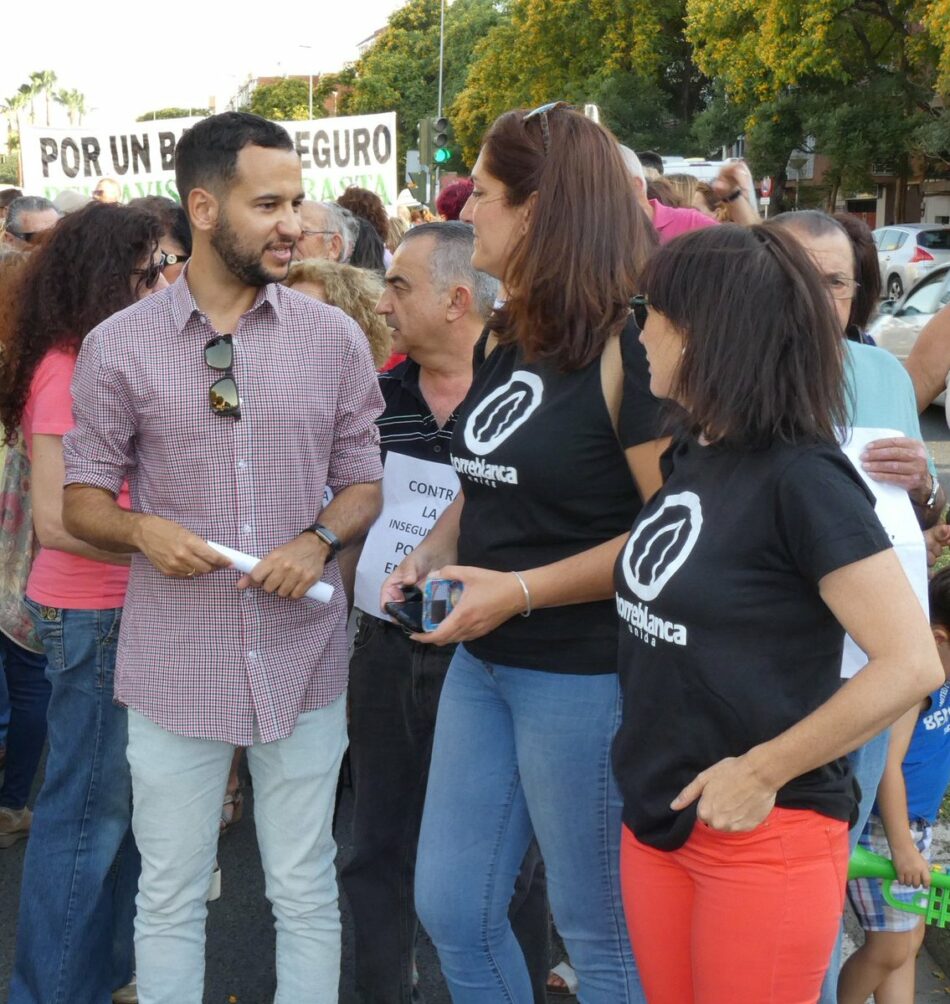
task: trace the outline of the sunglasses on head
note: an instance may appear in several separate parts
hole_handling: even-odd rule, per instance
[[[523,116],[522,121],[525,124],[536,118],[539,120],[541,129],[543,146],[545,154],[548,153],[550,145],[550,128],[548,120],[548,114],[559,108],[573,109],[573,106],[566,102],[562,101],[554,101],[542,105],[527,113]]]
[[[44,231],[24,232],[12,228],[7,227],[5,232],[26,243],[30,243],[37,237],[41,235]]]
[[[153,288],[157,283],[160,276],[168,263],[168,256],[162,251],[158,260],[152,260],[147,268],[141,269],[133,269],[132,274],[140,277],[139,282],[149,289]]]
[[[205,362],[212,369],[224,373],[224,376],[213,383],[209,389],[209,401],[211,409],[215,414],[240,420],[241,416],[238,391],[232,371],[234,356],[232,334],[217,335],[206,343],[204,350]]]

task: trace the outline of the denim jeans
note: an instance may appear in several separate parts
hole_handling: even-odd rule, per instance
[[[417,922],[413,893],[416,853],[440,693],[454,649],[415,643],[397,626],[364,613],[361,618],[350,666],[350,764],[354,797],[352,855],[341,871],[341,882],[349,902],[354,928],[356,995],[361,1004],[407,1004],[420,999],[411,986]],[[518,880],[508,914],[529,968],[535,1004],[546,1004],[545,986],[550,964],[550,931],[543,867],[533,843]]]
[[[113,703],[113,679],[121,610],[78,610],[43,607],[29,603],[47,658],[47,674],[51,687],[48,715],[49,752],[26,852],[19,908],[16,954],[8,1004],[108,1004],[112,991],[130,980],[133,968],[132,924],[139,859],[131,834],[131,783],[125,755],[128,715]]]
[[[203,999],[206,898],[218,843],[220,814],[234,748],[225,742],[185,737],[166,731],[140,714],[130,710],[128,756],[132,772],[134,799],[133,827],[143,858],[135,924],[138,994],[139,1004],[201,1004]],[[254,817],[266,883],[265,889],[276,919],[277,1004],[335,1004],[338,998],[341,940],[335,860],[336,847],[330,830],[336,785],[346,741],[345,700],[342,696],[327,707],[300,715],[293,734],[282,740],[249,746],[246,753],[254,784]]]
[[[47,732],[46,718],[51,686],[45,676],[46,662],[45,656],[25,649],[0,632],[0,677],[4,682],[4,689],[8,696],[11,715],[6,739],[7,749],[6,765],[3,783],[0,787],[0,808],[22,809],[26,804],[41,755]]]
[[[545,864],[553,916],[580,981],[580,998],[587,1004],[641,1004],[644,1000],[624,921],[619,872],[622,800],[610,766],[610,747],[622,713],[617,674],[569,675],[501,666],[477,660],[460,645],[449,668],[440,701],[417,861],[416,904],[419,917],[435,943],[454,1004],[482,1004],[486,1001],[525,1004],[533,999],[527,969],[507,916],[513,888],[531,838],[536,835]]]
[[[857,821],[849,832],[849,853],[853,853],[859,838],[866,824],[875,800],[886,762],[891,729],[887,729],[848,755],[848,760],[861,791]],[[834,947],[819,999],[819,1004],[837,1004],[837,981],[842,962],[844,927],[843,923]]]

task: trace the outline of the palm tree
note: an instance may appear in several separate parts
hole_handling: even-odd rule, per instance
[[[55,101],[66,108],[70,124],[82,126],[83,117],[87,111],[85,95],[77,89],[70,90],[62,89],[53,97]]]
[[[50,126],[50,105],[52,90],[55,85],[57,80],[57,75],[52,69],[30,73],[30,85],[33,90],[34,94],[42,94],[45,96],[46,110],[46,125]]]
[[[8,151],[18,143],[21,124],[21,113],[29,99],[28,94],[21,88],[0,105],[0,113],[7,119],[7,141]]]

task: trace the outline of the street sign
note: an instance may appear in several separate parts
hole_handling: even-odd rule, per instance
[[[760,190],[762,198],[767,198],[771,195],[773,186],[773,179],[769,176],[765,176],[760,183]]]
[[[770,205],[771,200],[770,196],[762,196],[760,200],[760,204],[766,206]]]

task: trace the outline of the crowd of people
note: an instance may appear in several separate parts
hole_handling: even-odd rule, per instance
[[[0,423],[3,431],[0,644],[8,717],[0,811],[0,849],[26,840],[10,1003],[201,1004],[204,984],[204,931],[220,833],[241,817],[240,757],[253,779],[253,816],[276,930],[277,1004],[338,1000],[341,938],[338,880],[352,914],[356,999],[366,1004],[420,1002],[414,945],[424,926],[455,1004],[544,1004],[548,992],[575,992],[583,1004],[854,1004],[910,1004],[923,922],[884,900],[878,879],[845,880],[856,844],[892,859],[905,901],[929,883],[931,827],[950,776],[950,571],[927,572],[950,538],[945,497],[917,420],[950,372],[950,315],[938,315],[906,369],[866,336],[881,291],[871,234],[857,218],[806,210],[760,223],[747,167],[727,162],[712,185],[673,175],[561,101],[501,115],[487,132],[471,175],[442,189],[434,217],[401,196],[394,218],[373,192],[349,188],[333,203],[304,200],[299,157],[283,128],[244,112],[209,116],[183,134],[174,161],[181,204],[155,197],[124,203],[114,179],[101,178],[92,197],[5,195],[0,275]],[[431,580],[451,582],[455,608],[426,631],[408,615]],[[334,821],[344,754],[353,795],[351,852],[337,872]],[[846,888],[868,938],[842,969],[839,955]],[[551,973],[551,918],[568,957]],[[219,546],[260,559],[239,570]],[[46,746],[42,783],[31,810],[30,793]]]

